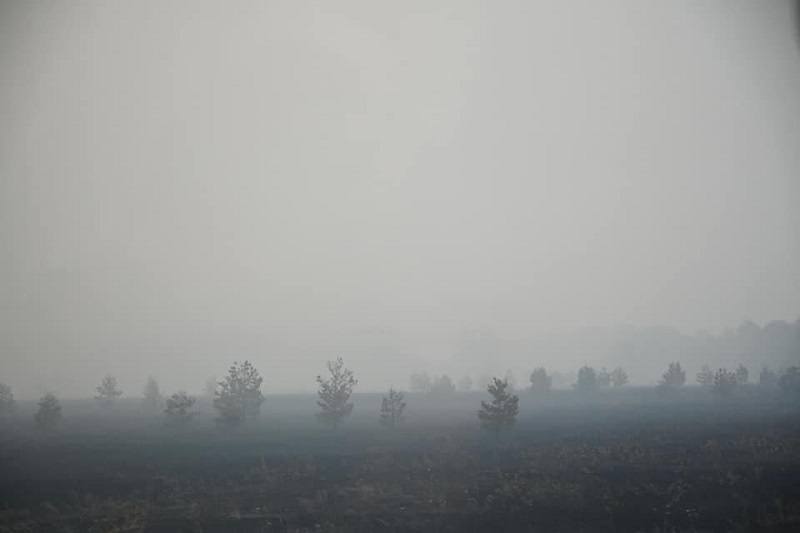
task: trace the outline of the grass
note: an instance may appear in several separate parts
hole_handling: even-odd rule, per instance
[[[789,531],[800,527],[800,413],[794,401],[751,388],[729,398],[716,398],[698,387],[668,397],[649,389],[630,389],[590,395],[558,390],[546,395],[522,394],[518,424],[498,440],[479,429],[476,413],[483,394],[466,392],[438,402],[423,395],[408,394],[407,424],[392,431],[377,424],[381,394],[354,395],[356,410],[337,432],[315,421],[313,395],[268,396],[258,422],[230,431],[215,427],[209,404],[200,401],[201,412],[185,431],[164,427],[162,418],[143,413],[139,402],[131,400],[104,411],[88,401],[63,402],[64,421],[55,433],[41,434],[32,422],[32,405],[22,405],[14,419],[5,420],[0,446],[0,531],[487,531]]]

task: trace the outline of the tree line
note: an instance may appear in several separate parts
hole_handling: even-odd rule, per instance
[[[250,361],[237,362],[229,367],[227,375],[220,381],[213,380],[206,384],[206,392],[213,396],[213,406],[217,414],[215,421],[222,426],[237,426],[258,417],[265,397],[261,390],[263,378]],[[326,363],[327,373],[317,375],[317,420],[336,428],[351,414],[354,406],[351,397],[358,381],[341,357]],[[513,380],[508,375],[504,378],[494,377],[485,386],[492,400],[482,402],[477,416],[482,426],[498,435],[502,429],[513,426],[519,411],[519,397],[514,394]],[[167,425],[182,427],[189,423],[194,416],[195,397],[180,389],[164,399],[157,380],[150,376],[143,389],[144,405],[152,411],[162,410]],[[707,364],[696,375],[697,384],[720,396],[727,396],[748,383],[750,372],[741,364],[734,370],[720,368],[715,371]],[[607,388],[625,387],[629,380],[627,373],[619,367],[609,371],[603,367],[599,372],[586,364],[578,370],[573,389],[580,392],[592,392]],[[778,373],[764,366],[759,375],[759,387],[779,389],[786,393],[800,395],[800,368],[794,366]],[[405,392],[391,388],[382,400],[378,423],[387,427],[399,426],[405,419]],[[447,374],[431,378],[424,371],[410,376],[411,390],[425,391],[433,397],[441,398],[456,393],[456,387]],[[54,394],[48,392],[39,400],[34,419],[43,428],[54,428],[63,417],[60,402]],[[676,391],[686,385],[686,371],[679,362],[671,362],[657,385],[658,390],[664,392]],[[95,399],[100,406],[109,407],[123,394],[114,375],[105,375],[96,388]],[[533,393],[545,393],[552,389],[552,377],[543,366],[530,372],[528,390]],[[12,388],[0,382],[0,414],[13,412],[15,404]],[[467,376],[459,382],[459,390],[471,390],[471,380]]]

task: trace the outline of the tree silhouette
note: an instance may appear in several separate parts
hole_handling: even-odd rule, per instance
[[[15,402],[12,390],[9,386],[3,383],[0,383],[0,414],[4,414],[9,413],[14,411],[15,406]]]
[[[714,379],[714,372],[708,364],[703,364],[701,371],[697,373],[696,378],[697,383],[705,387],[709,387],[713,385]]]
[[[58,423],[62,416],[62,411],[60,403],[53,393],[47,393],[42,397],[38,403],[38,409],[34,416],[36,423],[41,427],[47,429],[53,429]]]
[[[735,373],[736,383],[739,385],[744,385],[748,382],[749,376],[749,372],[747,368],[743,365],[739,364],[737,369]]]
[[[171,425],[184,426],[190,421],[194,414],[191,410],[195,403],[195,398],[187,394],[186,390],[181,390],[171,395],[167,400],[165,412],[167,423]]]
[[[424,371],[420,373],[416,372],[412,373],[409,379],[409,390],[416,391],[429,392],[431,387],[431,381],[429,375]]]
[[[352,413],[353,405],[349,400],[355,386],[359,382],[353,377],[353,372],[345,367],[343,360],[340,356],[334,361],[328,361],[326,366],[331,376],[324,380],[321,375],[317,376],[316,380],[319,385],[317,405],[322,409],[317,415],[318,420],[324,423],[330,423],[334,428],[338,427],[345,417]]]
[[[229,368],[228,375],[218,383],[219,387],[215,392],[214,406],[218,413],[217,422],[226,425],[239,425],[248,418],[256,418],[260,413],[260,408],[265,398],[260,389],[263,379],[255,367],[248,360],[242,363],[236,362]]]
[[[629,377],[626,371],[620,367],[616,367],[610,374],[611,385],[615,388],[623,387],[627,385],[629,380]]]
[[[577,391],[584,392],[588,392],[595,391],[598,387],[598,381],[596,371],[591,367],[585,366],[579,369],[577,381],[573,386]]]
[[[102,379],[100,384],[96,388],[97,394],[95,398],[100,404],[107,407],[112,405],[117,398],[124,393],[118,388],[116,376],[106,375]]]
[[[738,385],[739,384],[736,373],[731,372],[724,368],[719,368],[714,376],[714,383],[711,391],[720,396],[726,396],[732,394]]]
[[[481,408],[478,412],[478,416],[484,429],[490,430],[494,432],[496,438],[499,438],[501,429],[512,427],[516,421],[516,417],[519,411],[519,398],[515,395],[511,394],[508,389],[508,382],[495,377],[487,389],[492,398],[490,403],[481,400]]]
[[[446,375],[442,375],[433,379],[429,392],[432,397],[439,398],[449,397],[455,393],[455,387],[450,377]]]
[[[663,374],[662,379],[659,384],[659,388],[664,391],[673,391],[684,386],[686,378],[685,371],[681,366],[680,362],[674,362],[669,364],[668,370]]]
[[[533,370],[529,377],[530,385],[529,390],[532,392],[546,392],[550,390],[552,385],[552,377],[548,375],[546,369],[543,367],[538,367]]]
[[[390,387],[388,396],[383,396],[380,417],[380,423],[387,427],[394,427],[404,421],[404,410],[406,406],[404,399],[404,393],[400,391],[396,391]]]
[[[159,410],[163,402],[163,398],[160,391],[160,387],[158,381],[153,376],[149,376],[147,381],[144,386],[143,391],[144,403],[145,407],[148,411],[155,412]]]

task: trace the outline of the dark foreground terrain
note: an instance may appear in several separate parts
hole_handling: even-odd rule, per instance
[[[355,395],[356,409],[345,425],[334,431],[314,420],[314,396],[268,396],[258,423],[232,431],[215,427],[208,403],[200,402],[197,418],[185,430],[164,427],[160,418],[143,414],[138,401],[130,400],[105,411],[89,402],[63,402],[64,419],[56,432],[42,434],[33,426],[31,405],[20,405],[16,416],[3,422],[0,450],[0,531],[649,531],[800,531],[800,414],[795,403],[779,395],[759,393],[754,387],[729,398],[716,398],[699,389],[668,396],[642,388],[587,396],[565,391],[537,397],[522,393],[519,424],[498,440],[479,429],[475,413],[483,394],[460,394],[443,401],[409,395],[406,426],[391,431],[376,424],[381,395]]]

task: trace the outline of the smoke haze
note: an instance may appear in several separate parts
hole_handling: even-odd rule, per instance
[[[703,329],[715,336],[746,321],[796,321],[800,314],[800,64],[792,2],[718,1],[700,2],[333,2],[323,6],[313,2],[4,2],[0,9],[0,372],[22,397],[52,390],[67,395],[88,395],[104,373],[118,374],[125,393],[136,396],[149,373],[168,387],[199,391],[208,375],[221,376],[233,360],[250,359],[263,372],[265,392],[311,390],[327,359],[343,356],[366,390],[405,385],[412,369],[460,376],[525,370],[542,364],[566,371],[609,355],[628,327],[668,326],[689,334]],[[661,360],[630,359],[644,382],[661,373]]]

